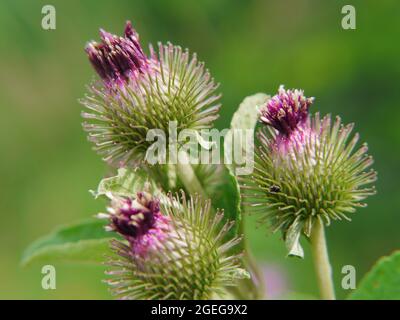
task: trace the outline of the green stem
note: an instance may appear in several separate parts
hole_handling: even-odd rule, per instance
[[[207,195],[197,177],[193,169],[191,164],[189,163],[189,159],[187,153],[183,151],[179,151],[178,163],[177,164],[177,174],[187,190],[191,194],[197,194],[206,200]],[[183,160],[188,163],[182,163],[179,160]]]
[[[261,300],[265,298],[265,280],[263,275],[256,262],[247,245],[245,243],[244,256],[244,260],[255,279],[256,283],[253,282],[255,281],[251,281],[251,285],[255,295],[255,299]]]
[[[260,300],[265,298],[265,281],[264,276],[253,256],[249,247],[248,242],[246,237],[243,237],[243,242],[244,252],[243,257],[244,261],[250,272],[254,277],[257,282],[251,281],[251,286],[254,292],[254,299],[258,299]],[[245,218],[243,215],[240,222],[240,227],[239,231],[240,235],[245,233]]]
[[[317,279],[321,297],[321,299],[326,300],[334,300],[335,296],[333,283],[332,276],[332,271],[329,259],[324,229],[324,227],[321,221],[317,219],[313,227],[311,235],[311,245]]]

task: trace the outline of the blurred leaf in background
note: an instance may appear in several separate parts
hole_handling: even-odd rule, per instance
[[[259,0],[237,1],[220,0],[120,1],[90,0],[85,2],[53,0],[57,16],[56,30],[42,30],[41,25],[41,9],[49,1],[3,0],[0,4],[0,109],[0,143],[1,147],[0,172],[0,208],[2,216],[0,235],[1,285],[0,298],[109,298],[106,288],[99,280],[103,277],[103,267],[57,265],[57,290],[44,291],[41,287],[41,266],[21,269],[19,262],[23,249],[35,239],[62,224],[69,224],[103,210],[106,202],[93,199],[88,190],[93,189],[107,172],[100,158],[92,151],[81,128],[80,106],[77,101],[85,92],[85,86],[94,75],[83,50],[86,41],[98,38],[98,29],[102,27],[115,33],[122,33],[125,20],[130,19],[140,34],[142,43],[168,40],[198,53],[217,81],[221,83],[223,108],[217,124],[218,128],[228,128],[233,113],[244,97],[259,92],[274,93],[280,84],[305,89],[306,95],[317,97],[312,109],[324,113],[340,114],[345,122],[356,122],[356,129],[369,144],[379,176],[377,187],[378,195],[370,199],[368,208],[359,210],[352,223],[333,224],[327,231],[339,299],[350,293],[340,289],[341,267],[348,264],[356,266],[358,281],[378,257],[388,254],[399,247],[400,172],[397,167],[400,162],[400,110],[398,106],[400,99],[400,44],[398,40],[400,4],[397,0],[378,1],[353,1],[357,15],[357,30],[341,29],[341,9],[346,1],[288,0]],[[255,216],[247,224],[251,244],[258,259],[285,279],[285,290],[317,295],[310,254],[305,244],[305,261],[285,258],[285,249],[275,236],[266,236],[266,230],[255,228]]]

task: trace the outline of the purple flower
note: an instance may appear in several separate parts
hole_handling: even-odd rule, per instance
[[[85,50],[88,55],[90,61],[96,71],[108,86],[115,83],[121,85],[128,81],[132,78],[144,73],[148,70],[150,61],[144,53],[139,42],[139,36],[133,28],[130,21],[127,21],[123,38],[109,33],[100,29],[101,44],[93,41],[87,44]]]
[[[160,246],[160,242],[166,238],[170,228],[169,218],[161,213],[158,199],[145,192],[138,192],[136,199],[110,196],[112,200],[111,205],[108,209],[109,214],[99,214],[100,218],[104,217],[109,219],[111,223],[107,226],[107,230],[117,232],[129,242],[133,255],[143,257],[151,250],[156,250]]]
[[[314,98],[306,98],[303,93],[303,90],[299,90],[295,89],[291,90],[285,90],[283,84],[279,88],[277,95],[273,96],[261,110],[261,115],[260,120],[264,123],[271,126],[277,130],[279,134],[288,137],[300,126],[308,119],[308,109],[313,102]]]

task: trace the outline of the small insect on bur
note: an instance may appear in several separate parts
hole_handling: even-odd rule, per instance
[[[270,185],[269,191],[272,193],[276,193],[281,191],[280,187],[276,185],[272,185],[271,187]]]

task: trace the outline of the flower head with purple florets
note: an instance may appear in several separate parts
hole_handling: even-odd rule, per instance
[[[235,237],[225,241],[226,234],[233,225],[231,222],[221,223],[224,214],[212,212],[210,202],[197,197],[187,199],[183,192],[181,198],[159,194],[161,201],[145,192],[139,192],[135,199],[118,197],[109,195],[111,199],[111,206],[108,214],[100,214],[99,218],[107,218],[111,222],[106,229],[116,232],[125,238],[126,242],[119,241],[115,239],[111,240],[111,248],[116,255],[106,263],[114,268],[106,273],[114,277],[107,280],[111,287],[112,293],[124,299],[209,299],[215,295],[222,294],[224,287],[235,285],[237,280],[248,277],[247,272],[240,268],[238,255],[232,253],[232,248],[240,242],[240,238]]]
[[[83,126],[88,133],[88,138],[94,145],[94,149],[110,164],[116,166],[138,166],[146,162],[147,151],[154,143],[147,137],[149,130],[156,129],[168,133],[171,121],[176,121],[179,129],[199,130],[212,127],[214,120],[218,118],[220,104],[216,103],[221,95],[215,93],[218,86],[202,62],[198,61],[196,54],[190,55],[188,50],[171,44],[163,45],[159,43],[157,53],[150,44],[150,54],[146,55],[139,42],[139,36],[128,21],[123,36],[119,36],[100,30],[101,41],[88,43],[85,50],[91,63],[101,80],[93,82],[89,89],[89,94],[81,102],[89,109],[81,114],[86,120]]]
[[[285,90],[282,84],[279,88],[277,95],[273,96],[261,110],[260,120],[264,123],[273,127],[282,135],[289,136],[296,130],[304,124],[308,117],[309,113],[309,108],[314,101],[313,97],[309,98],[305,97],[303,90],[294,89],[292,90]]]
[[[160,243],[166,238],[170,228],[170,219],[160,212],[160,207],[159,200],[146,192],[138,192],[136,199],[130,198],[118,197],[110,195],[111,201],[111,205],[108,209],[108,214],[100,214],[99,217],[109,218],[110,223],[105,229],[116,232],[125,238],[130,244],[132,255],[136,256],[145,257],[148,253],[156,251],[160,247]]]
[[[132,78],[137,78],[139,74],[143,74],[149,71],[152,61],[145,55],[139,42],[139,36],[133,28],[129,20],[126,24],[123,38],[107,32],[102,29],[100,31],[101,43],[93,41],[88,43],[85,50],[91,63],[98,74],[105,83],[109,86],[116,84],[122,86]]]
[[[314,101],[313,97],[309,98],[304,96],[303,90],[294,89],[290,90],[285,90],[283,85],[281,85],[278,90],[278,94],[272,97],[260,111],[260,121],[265,124],[275,129],[277,133],[274,141],[271,141],[271,148],[277,150],[282,154],[287,154],[295,148],[299,151],[305,145],[305,141],[311,137],[314,134],[309,126],[309,108]]]
[[[365,144],[355,151],[359,137],[358,133],[351,137],[353,124],[343,125],[338,116],[333,123],[329,114],[320,120],[319,112],[312,116],[307,112],[314,99],[305,97],[302,90],[286,90],[281,86],[277,94],[268,101],[260,111],[260,121],[265,125],[256,132],[259,144],[255,152],[254,170],[252,174],[242,179],[243,202],[248,210],[263,212],[262,221],[268,221],[273,231],[281,231],[290,255],[303,256],[303,251],[299,241],[301,233],[310,238],[312,227],[317,220],[329,225],[332,220],[351,219],[347,216],[358,208],[366,205],[361,201],[375,193],[374,187],[368,186],[376,180],[376,172],[372,169],[366,171],[373,163],[373,157],[366,155],[368,148]]]

